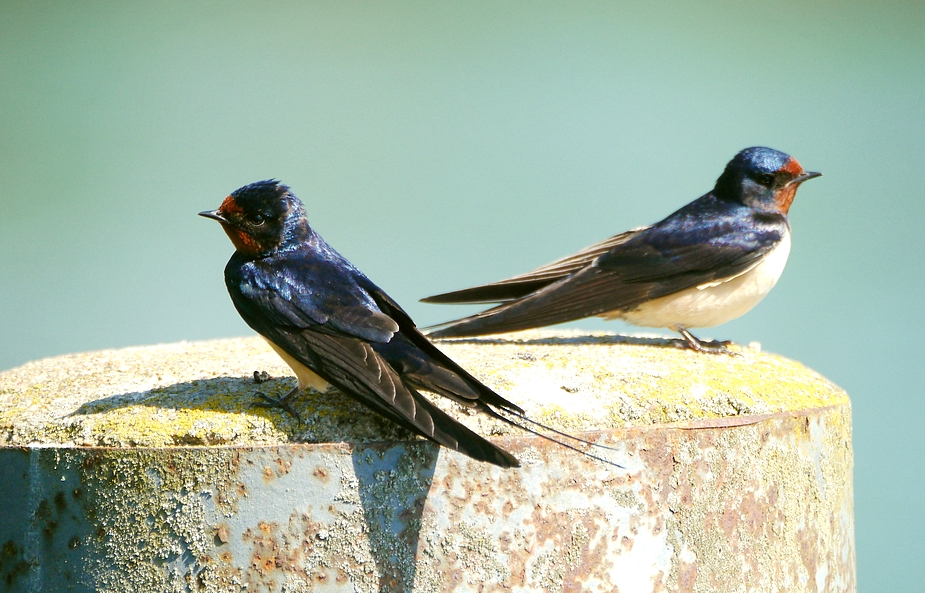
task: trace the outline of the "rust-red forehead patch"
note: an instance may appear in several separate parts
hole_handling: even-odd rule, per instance
[[[791,157],[786,164],[782,166],[779,170],[790,174],[794,176],[798,176],[804,173],[804,170],[797,160]]]
[[[222,212],[227,214],[230,213],[235,213],[239,214],[243,212],[243,208],[239,205],[237,203],[232,195],[228,195],[222,203],[219,209]]]

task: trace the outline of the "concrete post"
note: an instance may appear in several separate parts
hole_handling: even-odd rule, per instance
[[[265,591],[654,591],[855,591],[850,401],[841,389],[801,364],[745,347],[737,357],[704,355],[672,348],[664,340],[532,331],[493,339],[440,343],[440,347],[479,378],[543,422],[618,449],[592,451],[626,467],[620,470],[449,405],[449,411],[520,458],[523,468],[503,471],[414,438],[336,393],[306,395],[299,405],[304,425],[276,411],[247,407],[255,391],[284,394],[294,382],[284,364],[258,338],[175,344],[72,355],[37,361],[0,374],[0,590],[15,592],[81,591],[130,593]],[[279,377],[257,386],[250,377],[255,369]]]

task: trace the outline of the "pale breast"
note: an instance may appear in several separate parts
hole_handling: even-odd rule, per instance
[[[310,386],[321,392],[327,391],[329,383],[270,341],[264,338],[273,349],[293,370],[297,377],[300,390]]]
[[[788,231],[776,247],[754,266],[736,276],[705,284],[647,302],[630,312],[616,311],[601,316],[610,319],[619,318],[638,326],[667,328],[678,325],[688,328],[710,327],[724,323],[742,315],[750,310],[767,295],[777,282],[787,262],[791,245],[790,235]]]

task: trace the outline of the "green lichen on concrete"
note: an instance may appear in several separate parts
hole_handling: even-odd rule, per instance
[[[145,449],[118,450],[42,449],[43,472],[52,475],[57,471],[75,471],[82,491],[80,503],[93,528],[89,535],[75,545],[85,551],[81,573],[92,577],[93,590],[113,593],[126,591],[201,592],[228,591],[230,586],[242,583],[223,583],[222,587],[206,587],[213,565],[210,556],[213,546],[214,531],[204,529],[212,506],[230,515],[236,511],[239,494],[230,479],[236,474],[236,456],[233,450],[202,448],[170,451]],[[193,559],[193,575],[200,586],[190,586],[186,569],[180,570],[187,557]]]
[[[301,456],[287,447],[256,449],[223,447],[95,449],[81,448],[40,448],[40,474],[46,483],[55,484],[57,474],[69,475],[68,484],[80,484],[80,508],[67,510],[89,522],[89,534],[76,544],[82,552],[78,579],[101,593],[148,591],[163,593],[229,593],[244,590],[275,591],[305,591],[327,582],[348,580],[358,593],[410,590],[413,584],[415,554],[421,522],[404,516],[408,501],[416,501],[419,512],[430,482],[418,472],[434,462],[434,447],[421,442],[399,457],[396,469],[376,472],[372,481],[357,481],[349,454],[343,452],[325,457],[318,479],[341,481],[335,502],[316,515],[298,496],[269,502],[293,506],[282,521],[260,520],[261,513],[248,498],[259,495],[244,487],[249,475],[265,473],[265,486],[287,475],[287,468]],[[253,524],[242,530],[229,527],[246,506],[245,516],[257,515]],[[381,462],[377,451],[370,449],[352,462],[361,465]],[[260,471],[261,459],[274,463],[277,471]],[[395,532],[395,524],[404,522],[410,540]]]
[[[372,441],[407,438],[407,433],[336,392],[307,392],[296,406],[305,421],[302,425],[280,411],[251,407],[258,390],[272,396],[285,395],[294,384],[290,370],[261,339],[251,338],[176,344],[77,354],[32,362],[0,374],[0,443],[11,445],[50,444],[85,446],[141,446],[242,445],[306,442]],[[666,340],[621,337],[602,333],[589,335],[566,332],[534,331],[483,339],[439,342],[439,347],[485,383],[541,421],[564,431],[603,429],[814,408],[847,403],[846,394],[823,377],[795,362],[751,348],[733,347],[739,356],[701,354],[675,348]],[[439,404],[470,427],[489,435],[516,434],[515,429],[482,415],[474,415],[437,398]],[[267,371],[274,379],[257,386],[251,376],[255,370]]]

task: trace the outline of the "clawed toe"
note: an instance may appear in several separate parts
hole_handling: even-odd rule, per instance
[[[724,354],[732,356],[743,356],[738,352],[728,349],[732,342],[730,341],[712,341],[706,342],[700,340],[691,334],[687,329],[682,326],[676,326],[671,328],[682,335],[683,340],[677,340],[673,343],[679,348],[690,349],[699,352],[713,354]]]
[[[682,340],[681,339],[679,347],[692,349],[699,352],[711,354],[723,354],[733,356],[742,356],[742,354],[728,348],[733,343],[730,341],[710,341],[708,342],[698,341],[697,346],[693,346]]]
[[[297,388],[285,396],[280,398],[273,398],[261,392],[254,393],[261,401],[252,401],[249,407],[256,407],[270,409],[279,409],[291,415],[302,425],[302,420],[299,414],[291,405],[292,400],[301,392]]]

